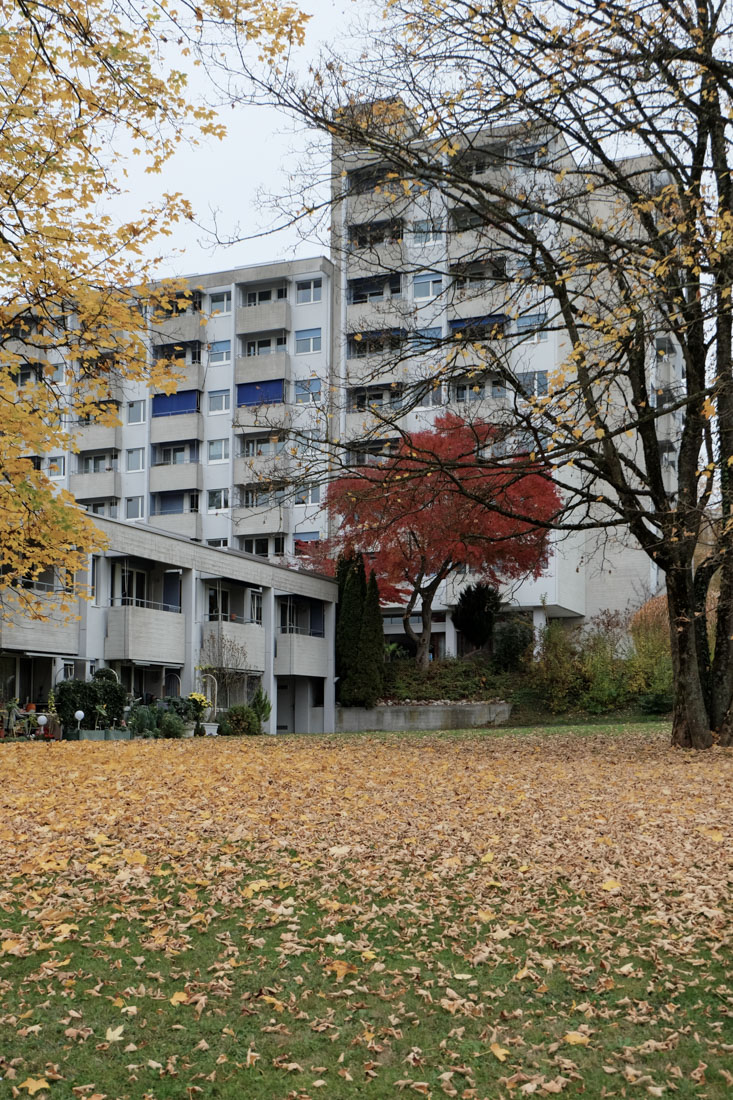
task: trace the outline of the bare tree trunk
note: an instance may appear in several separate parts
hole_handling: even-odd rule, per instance
[[[705,662],[699,659],[698,646],[698,631],[693,610],[695,606],[693,573],[690,565],[675,566],[667,572],[667,593],[669,614],[671,647],[675,682],[675,697],[673,715],[672,743],[683,748],[709,748],[714,742],[701,672]]]

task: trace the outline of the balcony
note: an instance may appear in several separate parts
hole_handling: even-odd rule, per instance
[[[274,532],[291,532],[293,525],[293,515],[291,506],[277,503],[273,503],[272,507],[262,506],[249,508],[235,507],[232,511],[233,532],[237,536],[261,536]]]
[[[28,612],[21,600],[14,600],[11,594],[7,595],[3,616],[0,620],[0,648],[61,655],[76,655],[79,651],[79,622],[75,619],[66,622],[64,617],[54,605],[52,597],[44,585],[37,583],[28,594],[28,598],[38,602],[40,613],[47,617],[47,621],[36,621],[27,617]]]
[[[166,319],[153,322],[153,328],[152,341],[153,345],[164,344],[177,341],[186,342],[195,340],[206,341],[206,335],[205,318],[203,314],[189,309]]]
[[[177,442],[181,440],[199,439],[203,438],[203,419],[201,413],[196,412],[153,417],[150,424],[151,440],[153,444],[172,442]]]
[[[349,279],[361,277],[367,277],[383,271],[399,271],[405,268],[406,263],[404,246],[402,240],[392,240],[377,243],[373,245],[350,250],[347,259],[347,270]]]
[[[184,391],[187,390],[201,390],[204,388],[205,376],[205,370],[202,364],[188,363],[188,364],[181,362],[180,366],[170,366],[166,368],[166,374],[171,376],[174,372],[179,378],[176,384],[176,390]],[[156,386],[155,392],[163,392],[160,386]]]
[[[190,462],[186,463],[178,463],[158,464],[151,466],[149,473],[149,488],[151,493],[191,490],[201,490],[203,483],[202,467],[199,463]]]
[[[100,472],[72,474],[69,479],[69,490],[79,500],[117,498],[121,497],[121,480],[120,475],[115,469],[108,469]]]
[[[292,413],[290,406],[284,402],[278,403],[240,406],[236,410],[234,416],[234,428],[249,431],[262,428],[264,432],[283,430],[291,425]]]
[[[290,377],[290,356],[285,352],[276,352],[269,355],[245,356],[237,356],[235,366],[235,383],[255,382]]]
[[[406,299],[395,296],[391,298],[375,299],[360,303],[352,303],[347,306],[347,332],[353,332],[404,329],[406,325],[406,319],[410,313],[410,307]]]
[[[131,604],[123,606],[111,606],[107,612],[107,632],[104,645],[104,656],[106,660],[120,660],[159,664],[184,665],[185,657],[186,620],[184,613],[162,610],[162,606],[147,603],[140,606]]]
[[[260,333],[275,330],[289,330],[291,326],[291,313],[290,304],[287,299],[279,299],[252,306],[239,306],[236,311],[236,334]]]
[[[278,453],[272,453],[249,457],[237,457],[234,461],[234,475],[233,479],[235,484],[244,485],[271,480],[281,481],[292,472],[294,465],[294,457],[282,451]]]
[[[325,677],[328,670],[329,644],[326,638],[302,633],[278,633],[276,639],[276,652],[274,664],[275,675]]]
[[[198,512],[190,512],[150,514],[149,524],[162,530],[191,539],[202,540],[202,517]]]
[[[107,426],[96,423],[78,425],[75,431],[75,442],[79,451],[105,451],[120,450],[122,446],[122,426]]]
[[[203,624],[202,631],[204,639],[208,633],[214,635],[215,644],[222,646],[220,651],[229,663],[234,659],[238,661],[234,667],[240,668],[244,671],[263,671],[265,666],[265,632],[261,624],[250,622],[238,622],[231,620],[222,619]]]

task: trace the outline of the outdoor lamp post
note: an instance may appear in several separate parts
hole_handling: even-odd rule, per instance
[[[81,731],[80,730],[80,724],[81,720],[85,717],[85,713],[81,710],[77,710],[74,715],[74,716],[77,721],[77,732]]]
[[[37,716],[37,721],[40,731],[41,737],[45,737],[45,728],[48,722],[48,718],[45,714],[41,714]]]

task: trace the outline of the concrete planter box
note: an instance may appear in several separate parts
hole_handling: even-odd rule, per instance
[[[85,730],[83,729],[79,731],[79,740],[94,741],[113,741],[130,740],[131,735],[129,730],[118,729],[96,730]]]
[[[376,731],[399,732],[414,730],[433,730],[468,729],[500,725],[508,720],[511,712],[511,705],[503,702],[493,703],[480,702],[472,703],[405,705],[383,705],[372,708],[336,708],[336,732]]]

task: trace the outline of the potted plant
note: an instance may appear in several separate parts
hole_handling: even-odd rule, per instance
[[[218,729],[218,723],[204,723],[203,720],[205,714],[212,706],[211,702],[204,693],[196,692],[189,693],[188,699],[191,704],[196,724],[195,734],[199,736],[205,734],[210,735],[209,730],[205,727],[213,725],[213,731],[215,734]]]

